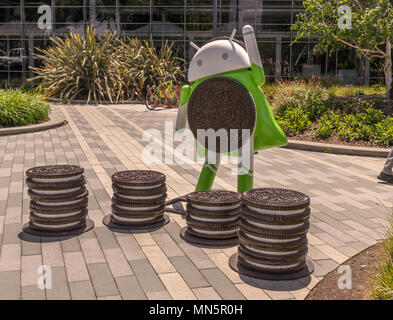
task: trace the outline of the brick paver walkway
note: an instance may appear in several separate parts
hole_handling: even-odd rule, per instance
[[[374,244],[383,237],[386,216],[393,206],[393,187],[379,182],[375,177],[383,165],[384,159],[343,156],[282,149],[273,149],[260,152],[256,157],[255,186],[286,187],[304,192],[310,196],[312,212],[309,236],[309,257],[314,261],[315,271],[310,280],[283,281],[273,282],[240,277],[228,267],[228,258],[236,251],[235,247],[227,249],[201,248],[187,244],[179,236],[179,230],[186,224],[180,215],[170,214],[172,222],[156,232],[133,234],[113,233],[101,224],[102,217],[110,212],[112,191],[110,177],[116,170],[148,168],[141,159],[144,143],[141,139],[143,131],[148,128],[164,129],[164,120],[175,120],[176,110],[149,112],[142,106],[128,105],[117,107],[95,107],[53,106],[53,113],[63,115],[69,122],[67,126],[42,132],[0,137],[0,298],[17,299],[253,299],[303,299],[314,285],[326,274],[353,255]],[[34,237],[21,233],[21,225],[28,220],[28,198],[24,174],[25,170],[33,166],[65,163],[84,166],[89,192],[89,216],[95,223],[95,229],[78,237],[53,239]],[[199,165],[156,164],[149,167],[166,173],[169,198],[193,191],[200,169]],[[220,168],[215,187],[234,190],[236,180],[229,165]],[[40,290],[37,286],[39,265],[49,265],[52,270],[52,289]]]

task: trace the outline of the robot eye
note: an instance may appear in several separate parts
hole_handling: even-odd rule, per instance
[[[226,60],[228,59],[228,53],[223,53],[222,56],[223,59]]]
[[[197,64],[198,66],[202,66],[203,62],[200,58],[198,61],[197,59]]]

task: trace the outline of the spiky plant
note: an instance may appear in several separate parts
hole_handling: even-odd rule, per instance
[[[118,54],[125,76],[125,80],[127,87],[131,87],[135,88],[135,94],[140,98],[144,98],[145,89],[147,85],[154,85],[158,86],[164,82],[171,81],[175,84],[181,84],[185,81],[184,60],[175,56],[174,47],[174,42],[165,41],[160,48],[157,48],[152,41],[140,40],[136,38],[127,37],[119,41]]]
[[[116,56],[117,52],[114,46],[116,39],[115,33],[106,33],[102,36],[96,34],[94,28],[88,27],[85,34],[82,35],[71,32],[65,39],[58,37],[50,39],[55,46],[45,49],[38,49],[40,53],[36,56],[41,59],[43,63],[43,67],[37,67],[33,69],[37,75],[32,80],[40,80],[39,89],[43,90],[47,96],[56,96],[64,101],[70,102],[76,98],[86,98],[88,104],[90,101],[99,102],[103,101],[118,102],[123,99],[128,95],[128,91],[123,82],[123,76],[120,70],[119,61]]]

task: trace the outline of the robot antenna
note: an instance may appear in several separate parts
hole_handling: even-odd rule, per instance
[[[236,29],[235,28],[232,32],[230,38],[229,36],[229,40],[231,43],[234,38],[236,33]]]
[[[191,42],[190,41],[190,45],[195,49],[198,51],[200,49],[195,43]]]

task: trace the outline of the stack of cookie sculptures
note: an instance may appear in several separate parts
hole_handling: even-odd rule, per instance
[[[112,199],[112,214],[104,217],[103,223],[111,228],[123,230],[146,230],[159,228],[169,222],[169,217],[164,214],[167,188],[165,182],[166,178],[164,174],[156,171],[142,170],[127,170],[118,172],[112,175],[112,185],[114,192]]]
[[[30,197],[30,221],[24,225],[24,231],[28,233],[40,236],[64,236],[78,234],[89,230],[94,227],[94,223],[87,217],[88,213],[88,191],[85,186],[84,169],[78,166],[72,165],[51,165],[32,168],[26,171],[26,183],[28,187],[28,194]]]
[[[308,196],[300,192],[284,189],[266,188],[248,190],[242,194],[242,209],[240,223],[238,253],[230,258],[229,264],[235,271],[255,278],[285,280],[294,279],[307,276],[313,271],[312,263],[306,259],[307,251],[307,232],[309,228],[310,200]]]
[[[207,190],[205,191],[199,191],[191,193],[186,196],[187,204],[187,211],[186,218],[187,226],[181,230],[181,237],[188,242],[201,245],[226,246],[236,245],[238,242],[238,235],[241,201],[241,197],[239,193],[235,192],[220,190]]]

